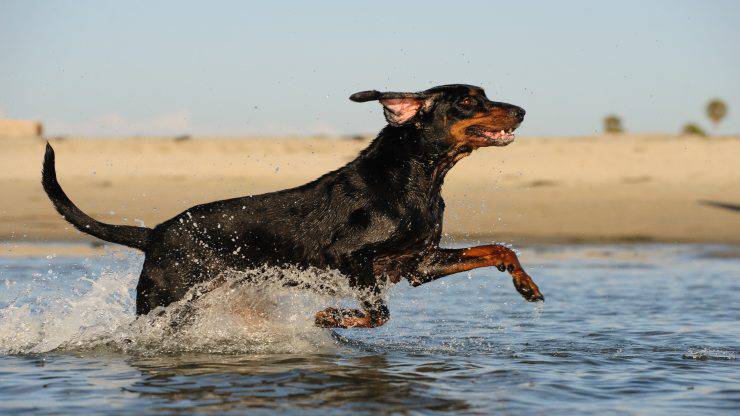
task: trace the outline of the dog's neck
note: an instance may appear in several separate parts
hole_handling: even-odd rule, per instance
[[[374,171],[373,177],[385,183],[377,185],[386,186],[389,192],[399,192],[423,193],[430,197],[438,196],[447,173],[459,160],[470,153],[470,149],[458,148],[451,149],[444,140],[435,140],[425,137],[421,130],[413,126],[396,127],[388,126],[383,129],[375,140],[362,152],[360,157],[356,160],[361,170]],[[399,189],[399,183],[405,184]]]

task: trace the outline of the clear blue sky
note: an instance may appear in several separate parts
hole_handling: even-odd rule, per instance
[[[0,0],[0,113],[6,117],[43,119],[50,134],[120,135],[137,134],[353,133],[378,131],[384,121],[375,103],[355,104],[346,96],[362,89],[420,90],[437,84],[462,82],[484,86],[490,98],[522,105],[529,112],[520,133],[534,135],[589,134],[600,130],[603,115],[613,112],[622,115],[626,129],[637,132],[677,132],[685,121],[696,121],[708,127],[703,107],[710,98],[720,97],[730,104],[730,113],[718,132],[740,134],[740,1],[600,1],[413,2],[300,2],[268,5],[242,2],[22,1]]]

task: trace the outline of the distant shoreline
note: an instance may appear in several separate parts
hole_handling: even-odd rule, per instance
[[[508,147],[481,149],[462,161],[449,173],[442,191],[446,201],[445,232],[458,240],[502,241],[516,245],[547,243],[675,242],[740,244],[740,211],[725,208],[740,205],[740,136],[714,138],[627,134],[584,137],[519,137]],[[194,138],[182,139],[144,138],[102,140],[71,138],[51,140],[57,151],[58,176],[65,191],[83,210],[104,222],[136,224],[140,220],[150,227],[194,205],[218,199],[268,192],[303,184],[352,160],[368,143],[368,138],[357,139],[293,138]],[[52,208],[39,186],[43,140],[0,139],[0,187],[5,198],[0,199],[0,241],[90,241],[67,225]]]

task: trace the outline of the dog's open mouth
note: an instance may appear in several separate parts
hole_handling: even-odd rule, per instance
[[[514,141],[515,137],[513,133],[516,127],[505,130],[494,130],[490,128],[479,125],[469,126],[467,130],[468,133],[484,140],[486,145],[500,146],[504,146]]]

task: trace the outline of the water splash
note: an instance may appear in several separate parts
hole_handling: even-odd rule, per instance
[[[683,354],[682,358],[687,359],[703,361],[708,360],[736,360],[736,352],[731,350],[718,349],[702,348],[689,348],[687,352]]]
[[[38,298],[32,303],[13,303],[0,310],[0,353],[5,354],[32,353],[40,353],[62,348],[75,348],[92,344],[133,321],[132,307],[133,301],[130,289],[135,285],[137,276],[132,272],[120,274],[104,270],[96,281],[92,281],[88,291],[80,295],[61,294],[44,298]],[[88,279],[83,276],[81,280]]]
[[[226,271],[207,284],[193,288],[183,299],[164,308],[157,308],[148,315],[137,319],[134,315],[135,289],[138,278],[138,267],[133,266],[123,271],[103,270],[97,279],[79,278],[89,284],[86,290],[71,294],[57,294],[30,302],[17,301],[0,310],[0,354],[18,354],[41,353],[56,350],[70,351],[100,349],[147,355],[193,352],[222,353],[246,353],[319,352],[333,348],[336,344],[329,331],[315,327],[313,321],[316,312],[330,306],[339,306],[343,299],[354,299],[360,294],[347,285],[347,280],[339,272],[313,269],[303,270],[296,268],[260,268],[244,272]],[[286,277],[293,283],[291,287],[284,286]]]

